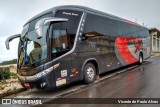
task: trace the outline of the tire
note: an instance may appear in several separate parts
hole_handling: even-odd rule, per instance
[[[83,71],[84,75],[84,82],[87,83],[87,84],[92,83],[96,80],[96,71],[95,66],[91,63],[87,63],[85,66]]]
[[[139,62],[138,62],[140,66],[143,62],[143,56],[141,52],[139,55]]]

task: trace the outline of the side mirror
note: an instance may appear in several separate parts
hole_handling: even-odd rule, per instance
[[[20,34],[16,34],[16,35],[11,36],[6,39],[5,44],[8,51],[9,49],[9,42],[16,38],[20,37],[21,35]]]
[[[52,22],[65,22],[69,20],[64,18],[51,17],[47,17],[49,18],[44,18],[39,20],[36,24],[35,27],[37,35],[37,39],[38,39],[42,38],[43,34],[43,27],[49,23]]]

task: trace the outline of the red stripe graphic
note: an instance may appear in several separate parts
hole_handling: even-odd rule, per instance
[[[138,60],[138,59],[134,57],[128,48],[128,46],[127,46],[129,41],[138,41],[140,39],[138,38],[129,38],[121,37],[117,37],[116,40],[116,45],[119,52],[121,56],[127,64],[131,64],[137,62]],[[135,49],[136,49],[135,52],[137,52],[139,50],[139,46],[135,45],[136,44],[138,44],[136,42],[134,43]]]

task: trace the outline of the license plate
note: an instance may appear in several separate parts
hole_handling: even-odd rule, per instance
[[[26,87],[30,87],[30,84],[28,83],[24,83],[25,88]]]
[[[56,86],[58,86],[66,84],[66,79],[64,79],[56,81]]]

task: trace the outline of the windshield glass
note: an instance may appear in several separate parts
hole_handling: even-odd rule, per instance
[[[32,64],[44,59],[47,57],[47,48],[46,37],[48,26],[44,26],[43,30],[43,34],[42,38],[38,39],[37,40],[37,35],[36,30],[35,30],[28,32],[22,37],[20,39],[18,53],[19,51],[19,65],[30,64]]]

